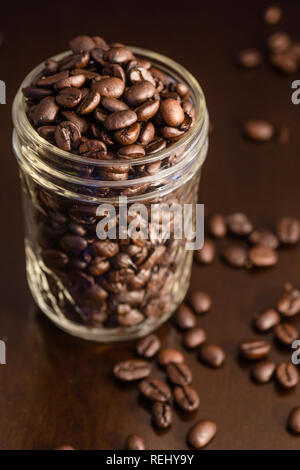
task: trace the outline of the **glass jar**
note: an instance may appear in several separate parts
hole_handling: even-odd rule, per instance
[[[34,69],[24,80],[15,98],[13,106],[13,148],[19,164],[25,215],[25,243],[27,276],[30,289],[38,306],[56,325],[69,333],[89,340],[104,341],[128,340],[148,334],[168,319],[182,301],[187,291],[191,270],[193,251],[186,249],[187,240],[184,236],[180,239],[176,238],[172,230],[168,237],[154,238],[132,237],[129,232],[122,235],[117,231],[116,239],[100,240],[97,228],[103,217],[96,209],[107,203],[116,209],[118,227],[120,216],[120,196],[127,199],[128,215],[134,203],[143,204],[149,211],[153,204],[176,204],[182,208],[187,204],[196,204],[201,168],[207,154],[208,117],[203,93],[196,79],[184,68],[168,58],[150,51],[131,47],[132,52],[140,58],[150,59],[153,65],[176,79],[188,85],[196,112],[194,126],[179,140],[167,148],[149,155],[124,162],[113,160],[97,160],[76,155],[63,151],[42,138],[29,122],[21,89],[29,85],[41,72],[43,64]],[[53,57],[60,60],[66,53]],[[163,226],[160,218],[157,226]]]

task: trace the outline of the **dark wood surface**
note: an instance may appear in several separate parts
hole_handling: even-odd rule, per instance
[[[1,179],[0,191],[1,209],[0,336],[7,342],[7,365],[0,366],[0,449],[49,449],[64,443],[83,449],[122,449],[127,434],[137,432],[145,437],[149,449],[185,449],[185,433],[197,418],[210,418],[218,423],[219,431],[209,449],[298,449],[300,440],[285,431],[286,417],[292,406],[300,405],[299,389],[283,394],[272,384],[257,387],[250,381],[247,367],[239,363],[236,356],[237,344],[243,339],[253,335],[250,325],[253,314],[263,308],[273,306],[285,281],[300,283],[300,247],[280,251],[280,262],[276,268],[258,273],[231,270],[218,260],[210,267],[193,266],[192,288],[204,289],[213,296],[212,312],[199,319],[199,324],[207,330],[209,339],[223,346],[227,354],[227,362],[221,370],[211,371],[197,362],[195,353],[186,353],[186,360],[194,372],[194,383],[200,393],[201,405],[196,415],[185,417],[176,412],[171,430],[160,434],[151,428],[149,410],[139,401],[136,385],[117,385],[111,377],[112,366],[120,359],[134,357],[134,344],[101,345],[84,342],[66,335],[51,324],[36,308],[28,291],[25,278],[22,217],[17,166],[11,150],[11,125],[10,112],[13,97],[24,75],[43,59],[65,48],[68,39],[79,33],[101,34],[110,41],[116,40],[159,51],[182,63],[198,78],[206,93],[209,110],[215,127],[200,187],[200,200],[212,211],[230,212],[240,210],[247,212],[256,224],[272,227],[277,217],[284,214],[299,215],[300,134],[300,108],[291,104],[291,78],[278,75],[266,64],[254,71],[241,71],[234,65],[233,57],[240,48],[255,46],[263,49],[266,36],[275,29],[266,27],[260,17],[266,1],[218,1],[184,2],[179,6],[177,2],[100,2],[91,0],[87,2],[30,2],[30,6],[6,2],[2,9],[0,29],[5,33],[5,43],[0,52],[0,78],[7,83],[7,105],[0,105]],[[275,141],[262,145],[255,145],[244,140],[241,131],[243,120],[249,117],[260,117],[272,120],[276,125],[287,124],[292,130],[291,142],[284,147]],[[280,27],[299,39],[299,0],[281,2],[284,7],[284,18]],[[163,345],[174,346],[180,345],[180,335],[169,323],[159,330]],[[284,353],[274,349],[272,355],[276,360],[289,359],[290,352]]]

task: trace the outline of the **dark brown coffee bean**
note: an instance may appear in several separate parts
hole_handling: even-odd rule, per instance
[[[81,154],[87,157],[92,158],[96,158],[103,159],[104,157],[107,153],[107,148],[103,141],[97,140],[87,140],[83,142],[82,142],[78,149]]]
[[[40,136],[47,140],[51,142],[54,142],[55,138],[55,134],[56,126],[42,126],[38,128],[37,127],[37,132],[38,132]]]
[[[175,401],[179,408],[186,412],[192,412],[199,408],[200,404],[200,399],[198,394],[196,390],[187,384],[186,386],[176,386],[174,389],[174,397]]]
[[[287,33],[281,32],[276,32],[269,36],[267,43],[272,52],[279,53],[285,52],[290,47],[291,43],[292,43],[291,38]]]
[[[143,80],[134,84],[134,85],[127,89],[124,94],[124,98],[127,104],[132,107],[138,106],[146,101],[151,98],[152,98],[156,90],[153,84],[147,81]]]
[[[140,131],[140,124],[136,122],[137,123],[133,124],[129,127],[124,128],[117,131],[115,131],[114,136],[115,140],[121,145],[125,146],[126,145],[130,145],[134,143],[135,143],[138,138]]]
[[[77,74],[74,74],[70,76],[55,83],[54,88],[57,90],[61,90],[68,87],[78,88],[82,87],[86,79],[85,75],[81,73]]]
[[[184,363],[174,363],[172,362],[167,365],[166,370],[168,378],[173,384],[182,386],[190,384],[192,380],[192,374],[188,366]]]
[[[247,253],[245,247],[239,244],[235,243],[230,243],[232,244],[228,245],[223,249],[222,254],[223,259],[231,266],[236,268],[240,268],[244,267],[247,263],[248,258]]]
[[[147,155],[156,152],[163,150],[166,146],[166,141],[163,139],[159,137],[155,137],[150,143],[145,146],[145,150]]]
[[[81,74],[85,76],[86,80],[91,81],[89,80],[96,79],[100,79],[100,77],[101,77],[99,73],[91,71],[92,70],[82,69],[74,69],[70,71],[70,75],[76,75]]]
[[[127,110],[128,108],[127,104],[122,101],[115,98],[109,97],[104,96],[101,100],[101,106],[105,108],[108,111],[112,113],[114,112]]]
[[[300,434],[300,407],[296,407],[292,409],[288,417],[287,426],[290,432],[291,432],[294,434]]]
[[[134,57],[132,53],[128,48],[124,47],[112,47],[112,48],[108,50],[105,54],[105,58],[108,62],[113,63],[119,64],[128,62],[134,58]]]
[[[288,285],[284,293],[277,303],[277,308],[282,315],[286,317],[291,317],[299,313],[300,311],[300,290],[294,288],[290,285]]]
[[[292,51],[289,50],[282,53],[275,53],[271,55],[270,60],[271,64],[280,72],[286,75],[291,75],[296,73],[298,69],[298,62],[295,56]]]
[[[133,360],[126,360],[119,363],[115,365],[113,372],[116,378],[120,379],[119,380],[128,382],[146,378],[150,375],[151,367],[149,363],[142,360],[137,359]]]
[[[145,450],[146,448],[145,440],[140,436],[136,434],[129,435],[126,441],[126,449],[129,450]]]
[[[211,367],[216,368],[221,367],[223,364],[225,360],[225,354],[221,347],[217,345],[209,343],[205,343],[200,346],[198,356],[201,361],[202,362]]]
[[[189,307],[184,304],[182,304],[179,308],[174,317],[175,322],[176,324],[180,329],[185,330],[195,327],[196,323],[196,319],[194,314],[193,313],[189,308]]]
[[[86,67],[89,61],[90,57],[89,52],[85,51],[83,51],[75,54],[71,54],[67,56],[60,61],[60,70],[63,71],[67,71],[71,69],[78,68],[80,69]]]
[[[100,276],[107,272],[110,268],[110,262],[100,257],[95,257],[92,262],[87,269],[88,273],[93,276]]]
[[[160,402],[158,401],[153,404],[152,410],[152,414],[153,422],[156,427],[160,429],[165,429],[171,426],[172,422],[172,410],[170,406],[166,403]]]
[[[78,108],[77,111],[79,114],[84,115],[89,114],[94,111],[97,107],[100,101],[100,94],[96,92],[89,92],[83,99]]]
[[[280,323],[280,316],[276,310],[272,309],[267,309],[258,316],[255,318],[254,323],[255,328],[259,331],[264,332],[269,330]]]
[[[227,216],[226,220],[228,228],[232,234],[239,236],[246,235],[247,235],[251,233],[253,229],[253,225],[249,219],[245,214],[241,213],[234,213]]]
[[[83,51],[89,51],[95,47],[95,43],[91,37],[86,35],[82,35],[74,38],[69,42],[70,49],[75,53],[79,53]]]
[[[151,358],[155,356],[160,349],[161,344],[159,338],[154,334],[153,334],[139,340],[137,344],[137,353],[141,356],[145,358]]]
[[[34,86],[30,86],[22,89],[22,91],[25,97],[33,101],[39,101],[45,97],[53,94],[53,92],[51,89],[35,87]]]
[[[270,25],[274,25],[276,24],[281,20],[282,16],[282,10],[280,7],[276,6],[270,6],[266,8],[264,12],[264,19],[266,23]]]
[[[268,355],[271,349],[271,345],[266,341],[262,340],[252,340],[241,343],[239,348],[242,356],[247,359],[254,360],[263,358]]]
[[[50,87],[54,85],[61,80],[65,79],[69,76],[69,72],[68,71],[64,71],[56,74],[45,77],[42,78],[36,81],[36,85],[37,87],[46,88]]]
[[[205,331],[201,328],[192,328],[185,333],[183,343],[185,347],[189,349],[193,349],[199,346],[206,341],[206,335]]]
[[[255,382],[263,384],[269,382],[273,376],[276,366],[276,364],[272,361],[268,360],[264,360],[259,362],[252,367],[251,372],[251,377]]]
[[[196,260],[201,264],[207,265],[212,263],[215,257],[216,250],[215,245],[213,241],[209,239],[205,239],[202,248],[198,250],[196,250],[194,255]]]
[[[44,64],[43,75],[47,76],[48,75],[52,75],[58,72],[59,64],[56,60],[52,59],[46,60]]]
[[[61,113],[65,120],[70,121],[77,126],[77,127],[82,135],[86,133],[88,128],[88,124],[86,120],[82,117],[78,115],[73,111],[69,110],[61,110]]]
[[[299,336],[298,332],[295,327],[288,323],[281,323],[276,326],[274,330],[276,339],[279,341],[283,344],[289,346],[293,345],[292,344]]]
[[[279,383],[283,388],[288,389],[292,388],[296,386],[299,380],[299,374],[296,367],[293,364],[289,363],[280,363],[276,368],[276,378]]]
[[[255,229],[249,236],[249,240],[251,244],[257,245],[261,245],[273,250],[277,249],[279,244],[278,238],[272,232],[267,229],[262,228],[260,229]]]
[[[196,314],[202,314],[208,312],[211,308],[212,303],[211,298],[207,293],[200,291],[194,291],[196,292],[192,292],[189,296],[189,301],[193,309]]]
[[[68,264],[69,260],[68,256],[64,253],[58,250],[53,249],[49,249],[47,250],[43,250],[42,254],[42,258],[46,266],[50,268],[50,269],[59,270],[64,269],[67,264]]]
[[[156,83],[150,71],[137,62],[137,61],[133,60],[128,64],[127,69],[127,74],[129,81],[133,84],[134,84],[141,81],[148,81],[154,85],[156,87]]]
[[[71,88],[66,88],[62,89],[56,97],[56,101],[58,105],[64,108],[70,109],[76,107],[80,102],[82,98],[82,94],[80,89],[74,88],[69,87]]]
[[[180,351],[176,349],[168,348],[164,348],[159,351],[158,358],[158,362],[160,366],[165,367],[171,362],[176,363],[180,363],[184,362],[184,357],[181,351]]]
[[[116,64],[106,64],[104,68],[103,69],[103,75],[107,75],[118,78],[124,82],[125,84],[126,78],[125,73],[123,69],[120,65]]]
[[[123,94],[125,86],[123,81],[119,78],[115,77],[111,77],[107,78],[104,78],[98,81],[93,82],[91,87],[93,91],[97,92],[102,96],[110,97],[114,98],[118,98]]]
[[[125,128],[130,126],[136,122],[137,120],[137,116],[135,112],[131,110],[127,109],[129,110],[117,111],[112,113],[107,116],[105,123],[105,128],[108,130],[116,130]]]
[[[138,140],[139,143],[143,145],[146,145],[154,139],[155,134],[155,130],[154,125],[150,122],[149,122],[144,125],[142,125]]]
[[[211,215],[208,222],[208,229],[211,235],[216,238],[222,238],[226,236],[227,230],[226,221],[225,217],[221,214],[216,213],[216,214]]]
[[[58,147],[65,151],[69,152],[74,149],[77,149],[80,143],[81,135],[79,130],[76,125],[69,121],[63,121],[56,127],[55,134],[55,140]]]
[[[136,113],[139,121],[147,121],[154,117],[156,113],[157,113],[159,108],[160,102],[159,100],[149,100],[134,109]]]
[[[64,250],[68,253],[74,254],[78,254],[84,250],[87,246],[88,244],[85,238],[79,236],[73,235],[65,235],[61,240],[61,245]]]
[[[270,123],[264,120],[254,119],[245,122],[244,127],[244,131],[247,137],[253,141],[264,142],[268,141],[273,137],[274,133],[274,126]]]
[[[184,117],[184,112],[180,104],[175,100],[171,98],[163,100],[162,101],[160,105],[160,112],[162,116],[162,117],[166,124],[173,127],[177,127],[183,123],[185,116]]]
[[[119,249],[119,248],[118,244],[108,240],[104,240],[106,241],[99,241],[95,242],[92,246],[93,253],[97,256],[101,256],[110,258],[114,256],[118,253]]]
[[[188,443],[192,448],[196,449],[200,449],[204,447],[213,439],[216,434],[217,430],[217,425],[212,421],[207,420],[199,421],[195,424],[193,426],[188,433],[187,438]]]
[[[138,158],[143,156],[145,155],[145,151],[143,147],[141,145],[137,144],[130,144],[132,145],[127,145],[119,148],[117,153],[119,158],[130,160],[134,158]]]
[[[34,110],[33,115],[33,121],[36,127],[42,126],[46,124],[50,124],[54,122],[56,118],[59,108],[55,101],[55,98],[51,96],[47,96],[39,102]]]
[[[167,402],[171,397],[171,391],[168,385],[158,379],[154,378],[147,378],[139,383],[139,389],[142,395],[152,401]]]
[[[278,261],[278,256],[277,252],[265,246],[259,245],[253,247],[248,251],[248,255],[250,263],[254,266],[259,267],[267,267],[274,266]]]
[[[172,140],[176,141],[180,137],[183,135],[184,131],[178,128],[167,126],[165,126],[160,129],[160,133],[164,139]]]
[[[300,223],[298,219],[293,217],[283,217],[278,220],[277,225],[277,234],[279,239],[282,243],[290,245],[298,243],[300,236]]]
[[[261,64],[262,60],[262,57],[259,51],[255,49],[248,49],[241,51],[238,55],[237,59],[239,64],[240,65],[245,68],[252,68],[256,67]]]

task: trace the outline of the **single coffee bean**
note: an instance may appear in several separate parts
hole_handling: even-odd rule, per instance
[[[69,260],[68,256],[64,253],[58,250],[53,249],[49,249],[47,250],[43,250],[42,254],[42,258],[47,267],[51,269],[57,270],[64,269],[67,264],[68,264]]]
[[[225,354],[222,348],[217,345],[209,343],[205,343],[200,346],[198,354],[199,359],[205,364],[214,368],[217,368],[222,366],[225,360]]]
[[[299,313],[300,311],[300,290],[296,289],[289,285],[288,285],[280,299],[278,300],[277,304],[277,308],[280,313],[284,316],[287,317],[291,317]]]
[[[267,39],[267,44],[271,51],[275,53],[281,53],[287,51],[291,44],[292,43],[291,38],[287,33],[281,32],[276,32],[269,36],[268,41]]]
[[[204,421],[199,421],[195,424],[193,426],[188,433],[187,438],[188,443],[192,448],[196,449],[200,449],[204,447],[213,439],[216,434],[217,430],[217,425],[212,421],[206,420],[202,420]]]
[[[70,87],[78,88],[82,87],[85,82],[86,78],[85,74],[80,73],[79,74],[75,74],[71,75],[68,77],[59,81],[54,84],[54,88],[57,90],[61,90],[65,88]]]
[[[142,360],[136,359],[134,360],[127,360],[120,362],[116,364],[113,370],[115,377],[122,381],[126,381],[127,382],[142,379],[149,376],[151,371],[151,367],[149,363]]]
[[[142,395],[152,401],[167,402],[171,397],[171,391],[168,385],[158,379],[154,378],[147,378],[139,383],[139,389]]]
[[[43,75],[47,76],[50,75],[54,74],[58,72],[59,64],[56,60],[52,59],[46,60],[44,64],[45,66],[43,70]]]
[[[252,367],[251,372],[251,377],[255,382],[260,383],[266,383],[270,381],[274,373],[276,366],[276,365],[273,361],[269,360],[265,360],[259,362]]]
[[[295,327],[288,323],[281,323],[276,326],[274,330],[276,339],[279,341],[283,344],[289,346],[293,345],[292,344],[299,336],[298,332]]]
[[[158,111],[160,103],[160,100],[149,100],[134,109],[136,113],[139,121],[147,121],[152,118],[153,118]]]
[[[116,130],[124,128],[130,126],[136,122],[137,120],[137,116],[135,112],[131,110],[127,109],[129,110],[117,111],[112,113],[107,116],[105,123],[105,128],[108,130]]]
[[[255,328],[259,331],[264,332],[265,332],[269,330],[280,323],[280,316],[276,310],[272,309],[267,309],[255,318],[254,323]]]
[[[279,383],[283,388],[288,389],[292,388],[296,386],[299,380],[299,374],[297,368],[291,363],[280,363],[276,368],[276,378]]]
[[[63,88],[56,97],[56,101],[58,105],[64,108],[70,109],[76,107],[80,102],[82,98],[82,94],[81,89],[69,87],[71,88]]]
[[[188,306],[184,304],[182,304],[179,308],[174,317],[174,320],[176,324],[180,329],[185,330],[195,327],[196,323],[196,319],[195,316]]]
[[[34,86],[30,86],[22,89],[22,91],[25,97],[31,100],[35,101],[39,101],[45,97],[53,94],[53,92],[51,89],[35,87]]]
[[[277,234],[281,242],[285,244],[290,245],[298,243],[300,236],[300,222],[297,218],[291,217],[283,217],[278,220],[277,225]]]
[[[79,53],[83,51],[88,51],[88,52],[95,47],[95,43],[93,39],[89,36],[85,35],[81,35],[74,38],[69,42],[70,49],[75,53]]]
[[[176,363],[180,363],[184,362],[184,357],[181,351],[174,349],[168,348],[164,348],[159,351],[158,358],[158,362],[160,366],[165,367],[171,362]]]
[[[118,320],[120,325],[124,327],[129,327],[134,326],[139,324],[145,320],[143,313],[136,309],[131,309],[128,313],[120,315],[119,314]]]
[[[291,132],[289,127],[285,125],[283,125],[279,128],[278,133],[278,140],[280,144],[285,145],[289,143],[291,136]]]
[[[144,80],[136,83],[125,91],[124,98],[127,104],[132,107],[138,106],[154,96],[156,90],[154,85],[148,81]]]
[[[264,12],[264,19],[266,23],[270,25],[274,25],[276,24],[281,20],[282,16],[282,10],[280,7],[276,6],[270,6],[266,8]]]
[[[231,243],[224,248],[222,252],[222,257],[226,263],[233,267],[237,268],[241,268],[246,266],[248,258],[247,253],[245,247],[239,244],[235,243]]]
[[[93,82],[91,86],[92,90],[93,91],[97,92],[102,96],[117,98],[119,98],[123,93],[125,88],[124,81],[123,82],[120,78],[114,77],[110,77],[108,78],[104,78],[100,80]]]
[[[81,135],[79,130],[76,125],[69,121],[63,121],[56,127],[55,134],[55,140],[58,147],[65,151],[69,152],[74,149],[77,149],[80,143]]]
[[[247,137],[253,141],[264,142],[268,141],[273,137],[274,133],[274,126],[270,123],[264,120],[254,119],[245,122],[244,127],[244,131]]]
[[[101,106],[105,108],[108,111],[112,113],[114,112],[127,110],[128,108],[127,104],[120,100],[115,98],[110,97],[106,97],[104,96],[101,100]]]
[[[292,51],[288,50],[281,53],[273,53],[270,58],[271,63],[277,70],[286,75],[292,75],[296,73],[298,69],[298,62],[295,56]]]
[[[278,261],[278,256],[277,252],[265,246],[259,245],[253,247],[248,251],[248,255],[250,263],[254,266],[259,267],[270,267],[275,265]]]
[[[160,402],[158,401],[153,404],[152,411],[152,415],[154,424],[157,428],[161,429],[165,429],[171,426],[172,422],[172,410],[170,406],[166,403]]]
[[[34,110],[33,115],[33,120],[34,124],[38,127],[47,124],[49,124],[55,121],[59,108],[56,102],[54,97],[50,96],[47,96],[39,102]]]
[[[132,145],[127,145],[119,148],[117,153],[119,158],[125,159],[128,160],[141,157],[145,155],[145,151],[142,145],[136,144],[130,144]]]
[[[44,77],[36,81],[36,85],[37,87],[46,88],[53,86],[56,83],[64,79],[68,78],[69,74],[69,72],[68,71],[64,71],[56,74],[50,75],[51,76]]]
[[[294,434],[300,434],[300,407],[296,407],[292,409],[288,417],[287,426],[290,432],[291,432]]]
[[[81,155],[91,158],[97,158],[102,159],[106,156],[107,152],[107,148],[103,141],[97,140],[84,140],[79,147],[79,151]]]
[[[128,48],[124,47],[113,47],[107,51],[105,55],[105,60],[106,60],[111,63],[115,63],[119,64],[128,62],[134,58],[133,54],[132,53]]]
[[[140,436],[136,434],[131,434],[133,435],[129,435],[126,441],[126,449],[129,450],[145,450],[146,448],[145,440]]]
[[[266,341],[262,340],[249,340],[251,341],[247,341],[240,344],[240,352],[243,357],[247,359],[253,360],[260,359],[268,355],[271,349],[271,345]]]
[[[177,100],[170,98],[163,100],[162,101],[160,105],[160,112],[162,117],[166,124],[173,127],[177,127],[183,123],[185,116],[184,117],[184,112],[180,104]]]
[[[181,385],[181,386],[190,384],[192,380],[192,374],[188,366],[184,363],[172,363],[172,362],[167,365],[166,370],[168,378],[173,384],[177,385]]]
[[[84,115],[89,114],[95,110],[100,102],[100,94],[96,92],[91,91],[84,97],[77,110],[77,111],[80,115]]]
[[[113,242],[109,240],[104,240],[106,241],[99,241],[95,242],[92,246],[93,253],[97,256],[101,256],[110,258],[114,256],[119,252],[119,248],[118,244]]]
[[[226,236],[227,230],[226,221],[225,217],[221,214],[216,213],[216,214],[211,215],[208,222],[208,229],[211,235],[215,237],[216,238],[222,238]]]
[[[115,139],[119,144],[124,146],[133,144],[137,141],[140,131],[140,124],[137,122],[128,127],[115,131],[114,136]]]
[[[51,142],[54,142],[55,140],[55,134],[56,126],[52,126],[48,125],[50,126],[42,126],[38,128],[37,127],[37,132],[38,132],[40,136],[47,140]]]
[[[145,358],[151,358],[155,356],[159,350],[161,345],[160,341],[157,335],[153,334],[152,335],[146,336],[146,337],[139,340],[137,344],[137,353],[141,356]]]
[[[212,263],[215,257],[216,250],[215,245],[213,241],[209,239],[205,239],[203,245],[203,247],[195,252],[195,258],[200,264],[204,264],[207,265]]]
[[[195,313],[199,315],[208,312],[211,308],[212,302],[211,298],[207,293],[200,291],[194,291],[196,292],[192,292],[189,296],[189,301]]]
[[[278,248],[279,242],[278,238],[272,232],[267,229],[262,228],[260,229],[255,229],[249,236],[249,240],[251,244],[264,246],[270,249],[274,250]]]
[[[253,226],[251,222],[247,216],[245,214],[241,213],[234,213],[227,216],[226,220],[229,231],[233,234],[239,236],[245,235],[249,235],[252,231],[253,230]]]
[[[175,401],[179,408],[186,412],[192,412],[198,409],[200,405],[200,399],[197,391],[189,385],[184,385],[186,386],[176,386],[174,389],[174,397]]]
[[[88,129],[88,124],[85,118],[84,118],[80,116],[75,112],[70,110],[61,110],[61,114],[65,119],[66,121],[70,121],[75,125],[76,125],[82,135],[86,133]]]
[[[154,139],[155,134],[155,130],[154,125],[150,122],[147,123],[143,125],[142,125],[138,140],[139,143],[143,145],[146,145]]]
[[[166,146],[166,141],[163,139],[159,137],[155,137],[150,143],[145,146],[145,148],[147,155],[149,154],[163,150]]]
[[[238,55],[237,59],[239,64],[240,65],[245,68],[254,68],[261,64],[262,60],[262,56],[258,50],[254,49],[247,49],[242,51],[238,54]]]
[[[206,335],[205,331],[201,328],[192,328],[185,333],[183,341],[184,346],[189,349],[194,349],[199,346],[206,341]]]

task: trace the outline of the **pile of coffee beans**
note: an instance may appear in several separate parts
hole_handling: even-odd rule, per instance
[[[136,352],[140,359],[131,359],[122,361],[116,364],[113,371],[114,375],[119,381],[128,382],[138,381],[138,388],[141,395],[151,406],[152,423],[155,428],[162,429],[169,429],[172,424],[173,407],[177,408],[186,413],[196,412],[200,405],[200,398],[198,392],[193,388],[192,383],[193,378],[192,373],[185,361],[183,349],[163,348],[157,334],[152,334],[139,340],[136,346]],[[206,342],[206,335],[203,329],[197,327],[197,316],[203,313],[203,301],[205,297],[205,312],[211,307],[211,300],[207,293],[196,291],[190,297],[190,305],[194,307],[193,311],[186,303],[181,305],[174,318],[174,324],[183,334],[183,345],[189,350],[198,349],[198,358],[205,365],[215,368],[222,367],[226,355],[220,346]],[[211,420],[197,420],[186,435],[187,442],[191,448],[200,449],[206,446],[214,437],[217,431],[217,425]],[[126,448],[131,450],[138,449],[145,449],[145,440],[140,436],[136,434],[129,436],[126,443]],[[166,375],[166,381],[156,378],[153,370],[154,366],[148,361],[156,357],[157,367],[164,370]],[[206,299],[210,300],[209,306]]]

